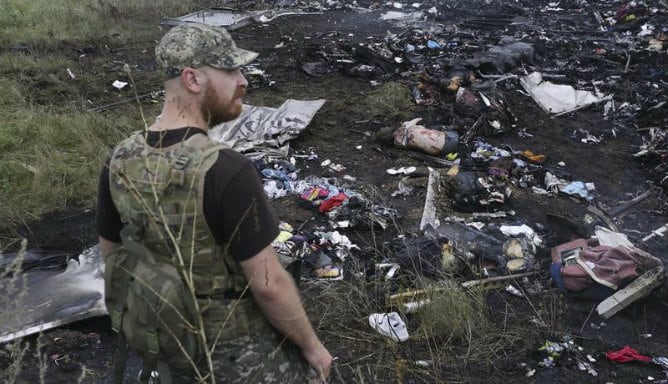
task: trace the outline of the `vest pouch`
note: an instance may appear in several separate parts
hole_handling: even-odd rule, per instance
[[[251,334],[266,331],[273,331],[272,327],[257,305],[252,299],[245,299],[230,299],[216,300],[208,305],[202,312],[202,317],[205,324],[206,334],[207,340],[211,342],[218,340],[231,340]]]
[[[122,332],[129,346],[138,351],[145,357],[165,361],[172,367],[179,369],[186,369],[192,366],[192,362],[197,362],[198,354],[197,325],[198,319],[193,298],[187,289],[177,268],[167,263],[154,262],[152,257],[144,257],[128,252],[126,247],[122,247],[107,258],[105,270],[106,305],[112,317],[112,324],[115,330]],[[120,323],[114,319],[116,315],[120,317]],[[149,252],[146,248],[142,247],[145,252]]]

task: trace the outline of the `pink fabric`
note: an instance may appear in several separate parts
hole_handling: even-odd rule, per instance
[[[578,257],[578,263],[563,267],[561,273],[565,288],[574,291],[582,291],[597,282],[616,290],[620,285],[636,278],[641,274],[648,270],[661,266],[661,260],[646,252],[636,248],[601,246],[596,246],[585,249]],[[587,265],[594,265],[590,268],[584,267]]]
[[[652,361],[650,357],[642,355],[636,350],[628,346],[626,346],[621,349],[617,351],[610,351],[605,354],[606,358],[612,361],[618,362],[622,362],[637,361],[647,362]]]

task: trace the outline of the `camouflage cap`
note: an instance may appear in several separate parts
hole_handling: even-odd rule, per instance
[[[236,69],[253,61],[259,55],[254,52],[238,48],[227,30],[221,27],[213,27],[208,25],[196,23],[186,23],[174,27],[163,36],[156,48],[156,61],[164,70],[170,78],[179,76],[182,70],[187,67],[197,68],[203,66],[208,66],[220,69]]]

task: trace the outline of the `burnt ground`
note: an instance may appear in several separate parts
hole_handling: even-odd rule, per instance
[[[648,40],[666,27],[666,3],[646,2],[646,7],[636,9],[637,18],[600,30],[593,11],[613,16],[623,2],[559,2],[560,10],[547,10],[548,2],[450,1],[422,5],[422,11],[436,5],[439,15],[427,14],[428,24],[419,24],[413,29],[378,19],[381,14],[394,8],[385,4],[361,4],[370,12],[339,4],[319,15],[283,16],[265,25],[250,25],[233,32],[238,45],[260,52],[259,67],[275,85],[259,87],[249,92],[248,103],[276,106],[286,99],[328,99],[305,132],[291,143],[294,151],[314,150],[319,160],[298,162],[299,176],[341,177],[345,174],[356,177],[350,187],[374,192],[374,198],[400,212],[400,219],[386,230],[359,228],[342,231],[364,249],[349,266],[346,282],[303,282],[306,302],[324,340],[338,360],[331,382],[396,382],[641,383],[666,378],[661,368],[654,364],[609,362],[602,354],[628,345],[649,356],[668,356],[668,302],[665,285],[606,321],[595,314],[595,303],[561,297],[548,279],[549,246],[557,245],[545,220],[550,213],[584,225],[590,204],[606,212],[648,191],[648,197],[611,219],[635,245],[668,262],[666,238],[642,242],[642,238],[668,221],[665,190],[658,184],[657,159],[642,162],[634,157],[650,127],[666,128],[666,106],[666,48],[657,53],[645,50]],[[490,290],[485,296],[492,319],[513,318],[509,325],[522,333],[536,313],[545,313],[545,324],[474,360],[465,342],[440,345],[447,356],[426,374],[418,369],[401,374],[398,362],[428,359],[429,346],[416,339],[394,347],[375,335],[355,308],[336,308],[345,319],[327,320],[328,311],[322,311],[321,291],[346,292],[344,287],[359,284],[354,275],[367,263],[384,259],[388,242],[402,234],[416,233],[426,194],[427,166],[440,167],[376,137],[384,127],[394,128],[410,118],[422,117],[425,126],[451,126],[464,135],[473,123],[457,112],[453,95],[436,87],[434,105],[417,105],[409,96],[419,81],[431,85],[461,67],[457,64],[493,46],[506,34],[535,46],[535,57],[503,70],[510,75],[536,70],[552,74],[566,84],[614,95],[617,110],[605,118],[601,104],[559,117],[550,117],[523,91],[516,78],[499,82],[496,89],[517,120],[509,131],[495,136],[481,131],[477,137],[493,145],[520,151],[527,149],[548,156],[542,167],[562,167],[572,179],[595,183],[597,195],[591,204],[571,197],[538,195],[510,179],[511,196],[500,210],[516,212],[514,216],[488,221],[489,228],[508,223],[528,223],[546,237],[546,246],[537,253],[541,274],[533,278],[542,286],[526,301],[499,290]],[[107,319],[92,319],[45,333],[41,340],[48,364],[46,383],[73,383],[86,367],[84,382],[108,382],[114,343]],[[93,213],[73,210],[17,230],[38,248],[77,251],[94,243]],[[137,68],[141,93],[157,89],[149,43],[97,50],[96,62],[122,60]],[[305,232],[327,227],[327,217],[300,204],[294,196],[274,200],[280,218]],[[582,348],[559,357],[554,368],[539,366],[545,355],[537,349],[548,340],[562,342],[569,338]],[[407,196],[392,197],[399,179],[384,170],[404,166],[417,166],[417,172],[408,182],[416,188]],[[425,44],[427,36],[448,47],[436,52],[425,49],[409,57],[401,53],[407,43]],[[394,55],[408,59],[401,64],[359,47],[374,44],[395,49]],[[28,358],[21,373],[22,382],[36,382],[35,359]],[[302,71],[302,64],[320,62],[329,72],[314,77]],[[439,217],[470,215],[455,211],[446,197],[439,205]],[[584,355],[592,355],[597,376],[577,368]],[[376,66],[375,73],[358,76],[350,68],[360,63]],[[584,130],[601,139],[600,143],[583,143],[577,130]],[[339,173],[319,165],[326,158],[347,168]],[[502,74],[497,68],[472,69],[478,77]],[[651,37],[637,37],[644,22],[656,27]],[[472,151],[471,143],[458,146],[459,157],[466,160]],[[352,294],[349,306],[359,306],[363,300]],[[398,36],[390,45],[384,39],[388,31]],[[7,368],[9,355],[0,356],[0,367]],[[378,281],[362,285],[372,292]],[[376,301],[367,307],[384,310]],[[252,4],[237,4],[243,9]]]

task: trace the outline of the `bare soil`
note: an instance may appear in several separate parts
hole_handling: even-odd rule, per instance
[[[668,262],[668,249],[665,238],[641,244],[640,239],[668,221],[665,192],[652,185],[649,167],[633,158],[643,140],[637,128],[666,125],[666,107],[656,111],[646,107],[666,99],[666,78],[651,77],[653,68],[666,69],[666,52],[633,51],[627,72],[625,50],[613,41],[621,32],[599,32],[589,5],[573,1],[561,2],[562,11],[542,12],[548,2],[450,1],[422,5],[423,10],[435,5],[440,13],[437,21],[448,28],[441,37],[460,44],[442,52],[443,65],[495,45],[502,35],[513,35],[534,45],[537,58],[525,68],[556,68],[554,73],[566,75],[566,83],[590,87],[593,80],[602,80],[601,91],[614,94],[616,101],[643,105],[637,116],[620,115],[605,120],[602,106],[594,106],[556,119],[546,115],[514,80],[498,84],[506,103],[517,118],[517,127],[504,135],[483,137],[488,143],[547,155],[547,166],[563,161],[574,179],[596,184],[596,205],[604,211],[617,206],[650,189],[651,196],[613,219],[635,244]],[[404,118],[423,117],[426,125],[458,125],[451,96],[445,95],[436,106],[417,106],[409,99],[405,110],[388,110],[381,105],[360,104],[380,89],[366,78],[352,76],[330,56],[329,62],[322,56],[336,48],[345,50],[371,41],[380,42],[387,32],[404,33],[405,27],[379,20],[379,15],[392,8],[381,4],[367,4],[374,12],[346,9],[326,11],[323,15],[285,16],[265,25],[251,25],[233,32],[238,45],[260,52],[259,66],[276,85],[250,90],[248,103],[276,106],[286,99],[328,99],[306,131],[291,143],[295,151],[314,149],[320,160],[299,163],[300,177],[353,175],[358,186],[374,186],[383,202],[401,212],[399,222],[387,230],[354,229],[345,233],[361,246],[381,251],[394,237],[417,230],[426,192],[426,166],[438,166],[410,157],[410,152],[374,138],[382,127],[398,127]],[[648,356],[668,356],[668,309],[665,286],[606,321],[597,316],[592,302],[565,299],[557,295],[545,272],[536,278],[547,287],[528,302],[501,291],[490,291],[486,297],[493,317],[511,313],[529,323],[535,305],[555,314],[554,328],[531,334],[534,339],[511,345],[480,361],[457,360],[462,346],[442,347],[452,352],[450,360],[428,374],[410,373],[402,382],[527,383],[641,383],[666,377],[659,366],[635,362],[623,364],[607,361],[602,354],[629,345]],[[46,333],[40,338],[47,361],[46,383],[74,383],[86,368],[85,383],[110,383],[114,338],[106,318],[92,319]],[[394,360],[420,360],[428,347],[413,341],[396,347],[393,354],[377,354],[383,341],[371,336],[361,342],[342,337],[346,329],[367,327],[365,318],[351,318],[338,330],[311,310],[311,315],[325,325],[319,331],[339,361],[331,382],[399,382]],[[36,247],[77,252],[95,243],[93,211],[82,212],[74,206],[72,211],[54,215],[16,230]],[[54,50],[66,56],[88,48],[92,66],[107,62],[100,76],[109,80],[120,73],[113,63],[121,60],[133,66],[139,94],[161,88],[151,55],[153,42],[118,45],[100,42],[90,47],[72,47]],[[555,214],[581,224],[589,204],[572,198],[543,196],[514,185],[512,197],[503,208],[517,213],[509,221],[527,223],[547,231],[546,214]],[[562,356],[553,369],[538,365],[545,356],[537,349],[547,340],[562,341],[565,334],[582,347],[581,354],[593,356],[597,377],[577,368],[576,356]],[[294,196],[273,202],[281,219],[306,232],[326,223],[326,216],[300,206]],[[418,167],[414,190],[409,196],[391,197],[399,179],[384,172],[388,168],[412,165]],[[416,76],[402,76],[398,73],[412,68],[391,66],[374,77],[381,82],[395,81],[409,90],[416,84]],[[300,65],[324,60],[332,68],[329,74],[316,77],[305,74]],[[39,375],[33,357],[26,359],[20,382],[35,383]],[[604,139],[598,144],[584,143],[571,137],[580,128]],[[316,299],[308,297],[338,282],[304,285],[307,304]],[[118,100],[117,96],[85,89],[98,105]],[[319,165],[327,158],[348,168],[339,174]],[[620,2],[591,2],[602,12],[618,9]],[[662,13],[642,19],[666,26],[665,6]],[[538,254],[542,265],[548,267],[547,247]],[[11,357],[0,353],[0,368],[6,368]],[[460,157],[467,157],[471,147],[460,145]],[[457,214],[445,201],[443,215]],[[625,26],[636,36],[640,23]],[[524,128],[531,136],[522,138],[516,132]],[[606,55],[594,55],[594,49],[606,48]],[[36,92],[46,92],[43,85],[35,84]],[[527,20],[517,25],[507,20]],[[145,103],[148,112],[155,106]],[[370,132],[365,135],[350,130]],[[284,48],[273,48],[283,42]]]

